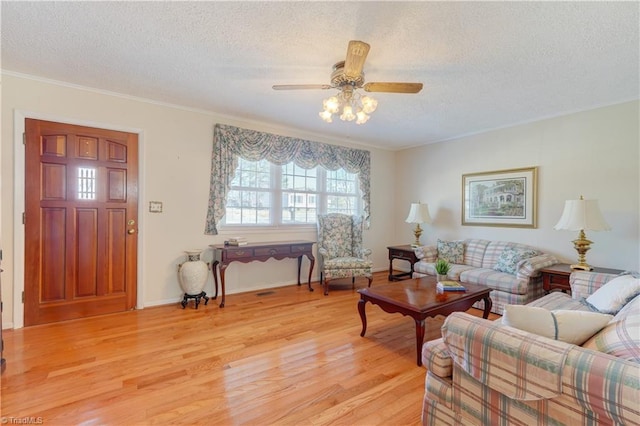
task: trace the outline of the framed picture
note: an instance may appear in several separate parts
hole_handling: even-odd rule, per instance
[[[537,167],[524,168],[468,174],[462,175],[462,225],[537,228]]]

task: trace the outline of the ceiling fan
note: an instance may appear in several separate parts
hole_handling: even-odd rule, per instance
[[[362,124],[368,120],[370,115],[377,107],[377,101],[368,96],[361,96],[355,89],[362,89],[367,92],[408,93],[419,93],[423,87],[423,83],[391,82],[375,82],[365,83],[363,67],[371,45],[361,41],[351,40],[348,45],[346,59],[335,64],[331,75],[330,84],[312,84],[272,85],[274,90],[338,89],[340,91],[337,95],[324,100],[323,104],[324,110],[320,113],[320,117],[327,122],[332,122],[332,115],[341,112],[340,118],[344,121],[351,121],[356,120],[356,124]]]

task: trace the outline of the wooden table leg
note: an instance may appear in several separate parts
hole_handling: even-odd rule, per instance
[[[393,281],[396,279],[393,275],[393,257],[390,256],[389,261],[389,270],[388,279],[389,281]]]
[[[491,296],[485,296],[487,297],[483,298],[484,303],[483,318],[486,319],[488,318],[492,305],[492,301],[490,297]]]
[[[362,325],[361,337],[364,337],[366,331],[367,325],[366,315],[365,311],[365,307],[366,301],[362,295],[361,294],[361,298],[358,303],[358,310],[361,318],[362,324]]]
[[[222,264],[220,268],[221,288],[221,302],[219,306],[222,309],[225,305],[225,272],[228,265],[224,264]]]
[[[212,271],[214,279],[215,290],[215,294],[213,298],[214,300],[217,299],[218,293],[218,274],[217,276],[219,262],[217,261],[213,261],[212,266]]]
[[[416,328],[416,340],[417,362],[417,366],[422,366],[421,351],[424,339],[425,327],[425,319],[420,320],[415,318]]]
[[[543,283],[544,294],[546,295],[550,293],[550,288],[551,276],[543,273],[542,279]]]
[[[311,284],[312,273],[315,261],[314,257],[310,254],[306,254],[310,261],[310,265],[308,279],[308,287],[309,291],[313,291],[313,287],[312,289]],[[301,271],[301,267],[302,259],[304,255],[301,255],[297,257],[298,263],[298,270],[297,279],[298,277],[297,283],[299,287],[301,284],[300,277]]]
[[[307,258],[308,257],[310,261],[310,265],[308,277],[308,285],[309,291],[313,291],[313,289],[311,286],[312,272],[314,268],[315,260],[314,256],[311,254],[307,254]]]

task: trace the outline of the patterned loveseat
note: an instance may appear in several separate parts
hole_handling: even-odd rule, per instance
[[[422,425],[640,425],[640,309],[639,280],[635,280],[635,292],[625,299],[636,296],[630,302],[621,302],[616,316],[594,313],[588,297],[616,275],[576,272],[571,275],[572,296],[562,293],[552,293],[526,306],[514,306],[519,309],[538,309],[558,315],[570,313],[579,318],[585,315],[608,317],[600,331],[588,331],[581,346],[542,336],[506,325],[507,315],[497,321],[489,321],[464,313],[454,313],[447,318],[442,328],[442,338],[424,344],[422,352],[423,363],[428,370],[426,379],[422,418]],[[555,323],[556,335],[563,323]],[[569,335],[580,326],[569,327]],[[619,289],[616,281],[615,292]]]
[[[493,289],[491,293],[492,305],[492,312],[502,314],[503,306],[507,304],[525,304],[543,296],[542,280],[539,270],[560,262],[553,255],[543,253],[532,247],[518,243],[477,239],[467,239],[462,241],[455,241],[447,242],[438,240],[438,245],[417,247],[414,251],[419,261],[414,264],[414,270],[417,274],[430,275],[436,275],[434,264],[439,257],[450,261],[451,267],[447,278],[465,283],[485,285]],[[482,308],[483,302],[478,302],[478,308]]]

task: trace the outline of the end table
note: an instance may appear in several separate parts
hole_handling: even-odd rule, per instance
[[[400,245],[398,246],[389,246],[387,247],[389,255],[389,273],[388,277],[389,281],[397,281],[405,278],[413,278],[414,264],[419,260],[416,256],[413,247],[410,245]],[[393,259],[399,259],[407,261],[410,263],[410,272],[405,272],[397,274],[393,274]]]
[[[573,271],[570,265],[560,263],[540,270],[542,277],[544,293],[548,294],[553,290],[559,290],[566,293],[570,293],[571,289],[569,280],[570,276]],[[601,273],[618,274],[624,271],[621,270],[606,268],[595,267],[591,272]]]

